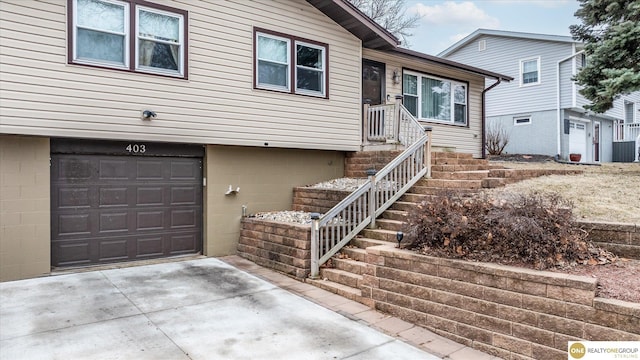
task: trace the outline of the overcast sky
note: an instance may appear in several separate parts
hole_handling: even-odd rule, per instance
[[[429,54],[436,55],[450,46],[479,28],[557,35],[565,35],[570,36],[569,25],[578,24],[579,20],[573,15],[579,7],[578,0],[484,0],[462,1],[420,0],[405,0],[408,7],[407,13],[417,13],[421,15],[420,26],[412,30],[414,35],[409,39],[410,49]]]

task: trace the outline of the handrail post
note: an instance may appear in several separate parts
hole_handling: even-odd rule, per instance
[[[311,269],[310,278],[315,279],[319,278],[319,223],[320,213],[311,213],[311,250]]]
[[[396,141],[399,142],[400,140],[400,135],[399,137],[400,130],[401,112],[401,108],[403,96],[401,95],[397,95],[395,96],[394,123],[393,134]]]
[[[376,184],[375,180],[376,176],[376,169],[368,169],[367,172],[368,179],[371,185],[369,192],[368,207],[369,215],[371,219],[369,226],[370,229],[375,229],[376,225],[375,221],[376,217],[375,212],[376,214]]]
[[[427,171],[425,176],[428,178],[431,178],[431,159],[432,131],[432,127],[428,126],[424,126],[424,130],[427,134],[428,138],[426,143],[425,144],[425,150],[424,148],[425,154],[424,158],[425,163],[424,166],[426,167]]]
[[[369,110],[371,102],[372,101],[368,99],[364,101],[363,108],[363,130],[362,139],[364,145],[369,144]]]

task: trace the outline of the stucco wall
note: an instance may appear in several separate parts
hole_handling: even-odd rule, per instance
[[[49,138],[0,135],[0,281],[6,281],[34,277],[50,273],[50,209]]]
[[[304,150],[292,150],[268,148],[208,146],[206,156],[206,180],[204,252],[208,256],[221,256],[236,253],[240,231],[240,225],[243,205],[247,207],[247,214],[265,211],[291,210],[293,197],[292,188],[342,177],[344,172],[344,154],[340,152]],[[230,185],[234,188],[240,187],[240,192],[234,195],[224,195]]]

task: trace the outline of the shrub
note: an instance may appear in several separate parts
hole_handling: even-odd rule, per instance
[[[601,258],[604,251],[585,240],[587,234],[574,224],[570,203],[564,200],[557,194],[548,194],[532,193],[527,195],[513,194],[508,198],[494,199],[482,194],[471,198],[464,198],[451,194],[444,195],[422,203],[414,210],[409,213],[405,230],[410,248],[425,254],[473,260],[532,266],[537,269],[546,269],[550,267],[602,262]],[[616,256],[605,256],[607,260]]]
[[[500,155],[509,142],[509,133],[498,123],[495,122],[488,126],[487,125],[486,138],[486,149],[490,155]]]

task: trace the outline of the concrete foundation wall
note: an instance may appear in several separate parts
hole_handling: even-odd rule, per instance
[[[7,281],[35,277],[48,274],[50,270],[50,199],[49,138],[0,135],[0,281]]]
[[[247,214],[268,211],[291,210],[293,197],[293,188],[342,177],[344,173],[344,156],[343,152],[267,148],[208,146],[206,154],[206,166],[205,173],[206,179],[204,252],[208,256],[222,256],[236,253],[241,226],[242,208],[246,206]],[[225,196],[230,184],[234,190],[240,186],[240,193]]]

